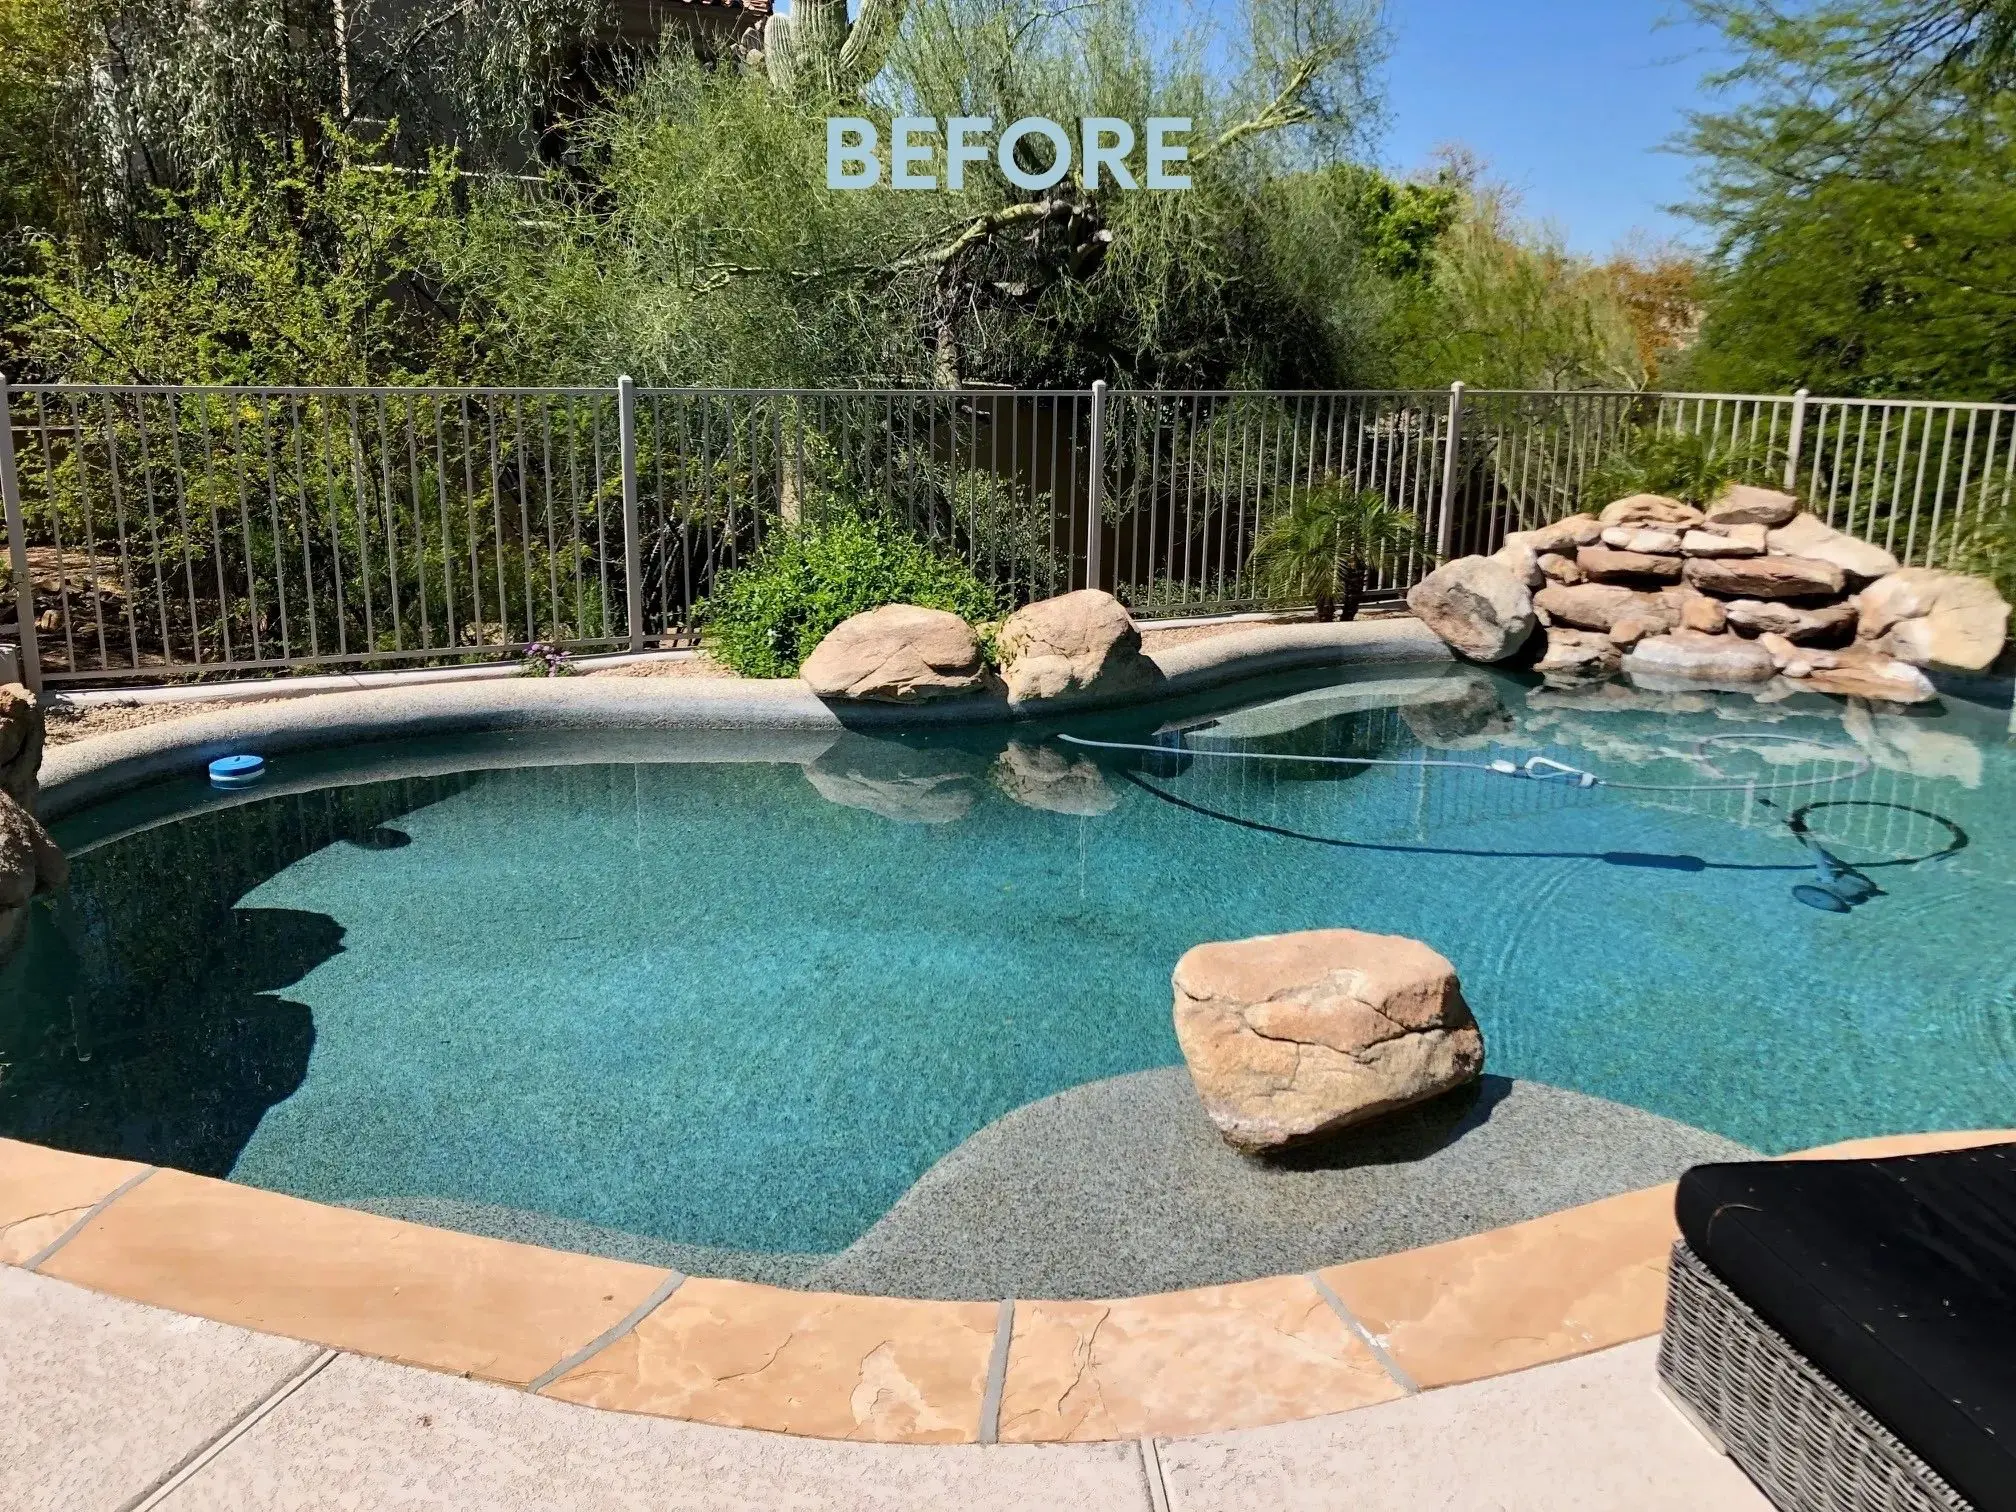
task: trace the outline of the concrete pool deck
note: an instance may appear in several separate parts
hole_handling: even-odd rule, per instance
[[[1635,1512],[1766,1512],[1767,1502],[1657,1394],[1650,1340],[1482,1383],[1268,1430],[1078,1445],[910,1446],[835,1443],[606,1412],[160,1311],[12,1269],[0,1273],[0,1510],[200,1509],[423,1508],[457,1512],[623,1512],[676,1507],[691,1512],[764,1512],[791,1507],[890,1512],[955,1507],[981,1512],[1082,1508],[1102,1512],[1243,1512],[1251,1508],[1413,1512],[1428,1506],[1520,1512],[1631,1508]]]
[[[1100,1512],[1198,1512],[1348,1507],[1355,1512],[1481,1507],[1507,1512],[1632,1508],[1636,1512],[1766,1512],[1768,1505],[1728,1461],[1713,1453],[1656,1392],[1650,1341],[1515,1375],[1272,1430],[1082,1445],[906,1446],[837,1443],[610,1413],[163,1312],[4,1268],[0,1272],[0,1509],[168,1509],[424,1508],[460,1512],[682,1508],[700,1512],[817,1508],[872,1512],[958,1507],[983,1512],[1085,1507]]]

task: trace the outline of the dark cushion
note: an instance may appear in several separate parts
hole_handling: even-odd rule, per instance
[[[1984,1512],[2016,1512],[2016,1143],[1948,1153],[1869,1160],[1759,1162],[1695,1167],[1679,1183],[1676,1215],[1686,1242],[1714,1273],[1805,1356]]]

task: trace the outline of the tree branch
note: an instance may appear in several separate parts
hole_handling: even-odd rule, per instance
[[[1246,138],[1317,120],[1317,113],[1304,98],[1324,65],[1334,56],[1330,49],[1320,49],[1297,58],[1286,82],[1264,108],[1254,116],[1229,127],[1191,156],[1191,163],[1198,166]]]

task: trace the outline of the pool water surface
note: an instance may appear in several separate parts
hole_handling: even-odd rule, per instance
[[[1829,698],[1554,690],[1472,669],[1422,667],[1274,688],[1254,706],[1102,717],[1068,726],[1080,735],[1167,752],[1072,748],[1046,728],[800,739],[772,760],[710,760],[669,733],[649,760],[607,758],[585,734],[564,762],[496,767],[379,746],[299,792],[278,758],[272,791],[215,799],[193,784],[122,799],[58,827],[77,854],[69,894],[36,910],[25,952],[0,974],[0,1134],[186,1167],[331,1202],[439,1199],[541,1214],[682,1244],[811,1255],[843,1250],[960,1141],[1021,1104],[1096,1079],[1177,1062],[1168,974],[1197,942],[1333,925],[1416,936],[1452,958],[1487,1037],[1489,1070],[1622,1101],[1772,1152],[1870,1133],[2016,1123],[2016,773],[2008,712],[1949,699],[1926,711],[1883,713]],[[1538,754],[1652,791],[1513,779],[1458,765]],[[1793,890],[1825,879],[1824,852],[1882,890],[1843,914],[1809,906]],[[1381,758],[1389,767],[1238,759],[1233,752]]]

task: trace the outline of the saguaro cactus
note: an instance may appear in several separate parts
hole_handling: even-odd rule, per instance
[[[844,98],[858,94],[879,73],[901,23],[907,0],[860,0],[858,15],[850,22],[847,13],[847,0],[794,0],[791,13],[771,16],[764,33],[765,64],[773,86],[786,93]]]

